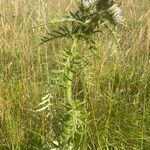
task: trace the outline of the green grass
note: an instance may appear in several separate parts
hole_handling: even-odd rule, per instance
[[[0,0],[0,150],[49,150],[50,141],[55,135],[59,134],[59,124],[64,110],[61,107],[61,91],[57,92],[58,99],[54,101],[54,107],[47,118],[47,112],[40,113],[35,111],[45,93],[50,82],[51,73],[51,69],[56,68],[57,64],[56,61],[59,57],[57,52],[65,46],[66,40],[57,41],[39,46],[37,46],[41,41],[42,36],[53,29],[56,25],[43,25],[49,20],[60,14],[64,13],[72,7],[67,0],[59,2],[52,0],[46,1],[38,0],[40,1],[33,0],[29,2],[25,0],[16,1],[12,0]],[[87,127],[88,131],[83,142],[82,149],[97,150],[150,150],[150,60],[150,19],[149,21],[150,14],[149,10],[150,4],[149,0],[138,0],[132,4],[130,0],[127,1],[123,0],[123,7],[125,14],[127,27],[118,27],[116,30],[120,37],[119,44],[119,48],[117,48],[115,43],[111,36],[104,32],[102,35],[95,36],[95,40],[98,48],[97,54],[99,57],[94,56],[90,59],[92,74],[91,78],[89,79],[91,83],[84,94],[86,101],[88,116]],[[74,84],[76,89],[80,89],[82,82],[77,80]]]

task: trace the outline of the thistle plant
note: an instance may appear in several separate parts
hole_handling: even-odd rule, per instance
[[[43,101],[39,104],[40,108],[39,111],[42,111],[46,109],[49,111],[52,106],[52,99],[57,99],[56,92],[60,87],[64,94],[62,98],[64,100],[62,106],[65,110],[62,116],[60,134],[53,140],[51,140],[52,144],[55,148],[67,150],[65,149],[87,149],[82,147],[82,144],[85,140],[86,132],[88,123],[87,122],[88,114],[86,110],[86,104],[84,96],[75,99],[76,95],[85,90],[83,89],[77,93],[73,92],[74,83],[74,79],[76,75],[81,75],[87,74],[87,69],[89,66],[89,60],[91,55],[93,55],[92,51],[96,49],[95,41],[93,39],[93,35],[101,31],[103,24],[109,28],[108,20],[114,24],[118,23],[122,21],[121,11],[116,2],[107,0],[90,1],[82,0],[84,1],[77,2],[78,8],[76,12],[69,12],[69,14],[63,17],[54,19],[49,23],[55,23],[62,24],[58,28],[54,30],[42,39],[42,43],[50,42],[53,40],[64,38],[68,40],[70,44],[66,44],[66,48],[62,49],[59,53],[60,57],[60,61],[58,63],[60,69],[52,70],[54,77],[50,79],[52,79],[51,85],[49,86],[49,90],[48,95],[44,96]],[[81,42],[84,46],[81,51],[80,46]],[[85,80],[84,76],[82,79]],[[85,81],[86,85],[88,83]]]

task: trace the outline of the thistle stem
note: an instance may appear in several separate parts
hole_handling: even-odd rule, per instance
[[[67,94],[67,99],[68,105],[69,103],[72,107],[73,106],[72,93],[72,85],[73,73],[70,71],[68,71],[67,76],[68,78],[66,82],[67,86],[66,92]]]
[[[73,38],[73,41],[71,45],[71,50],[70,48],[71,52],[71,55],[68,59],[69,65],[68,63],[67,75],[66,73],[67,77],[66,83],[67,87],[66,92],[67,96],[67,100],[68,104],[70,104],[72,108],[74,107],[74,103],[72,97],[72,85],[73,75],[74,75],[72,71],[70,71],[74,68],[72,68],[72,64],[71,63],[73,62],[71,62],[74,56],[74,53],[76,49],[77,42],[77,38]]]

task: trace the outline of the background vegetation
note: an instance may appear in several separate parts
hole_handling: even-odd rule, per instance
[[[58,51],[64,47],[67,41],[64,39],[39,46],[37,46],[41,41],[41,37],[58,25],[50,25],[46,22],[59,15],[65,13],[69,10],[75,9],[69,0],[4,0],[0,0],[0,150],[49,150],[51,146],[51,139],[59,133],[59,123],[63,111],[61,108],[61,90],[57,96],[58,98],[54,103],[54,107],[47,118],[47,112],[36,112],[37,106],[45,94],[50,83],[51,73],[51,69],[56,68],[56,60],[59,59]],[[96,34],[95,39],[98,49],[97,56],[92,56],[90,60],[92,75],[90,79],[91,85],[87,88],[85,93],[88,116],[88,132],[83,143],[83,149],[95,150],[99,149],[106,150],[150,150],[150,9],[150,0],[139,0],[135,1],[129,0],[123,0],[122,5],[126,21],[127,27],[117,27],[116,31],[118,35],[119,42],[117,46],[112,37],[105,31],[101,34]],[[82,87],[83,83],[79,81],[75,81],[75,89]]]

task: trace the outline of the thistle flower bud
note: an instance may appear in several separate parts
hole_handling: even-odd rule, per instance
[[[83,5],[85,8],[89,8],[91,5],[95,3],[96,5],[96,11],[99,12],[103,12],[109,15],[109,17],[113,20],[110,20],[114,22],[112,23],[118,24],[123,22],[123,15],[122,10],[119,5],[120,4],[115,1],[117,0],[81,0]]]
[[[93,0],[82,0],[83,6],[87,8],[90,7],[93,2]]]
[[[108,10],[108,12],[112,17],[115,23],[122,23],[123,21],[123,14],[121,9],[117,3],[113,4]]]

